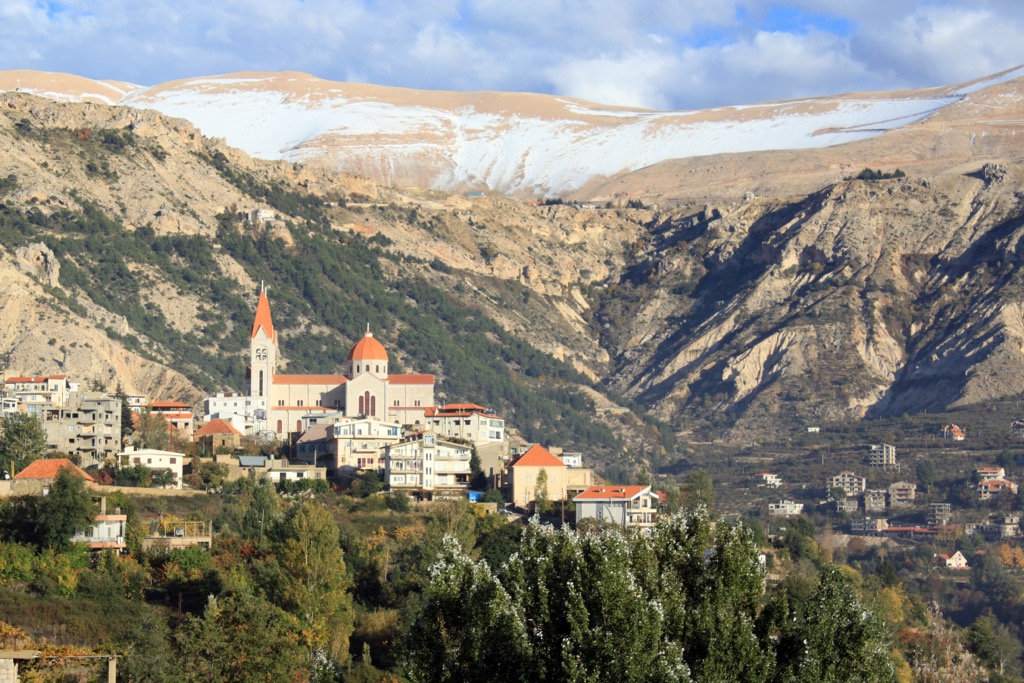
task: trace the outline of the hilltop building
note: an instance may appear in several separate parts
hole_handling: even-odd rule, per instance
[[[246,432],[269,432],[281,439],[293,432],[302,432],[302,416],[312,413],[339,412],[348,417],[359,416],[407,424],[424,422],[427,408],[434,405],[435,376],[428,374],[389,374],[389,354],[369,329],[349,351],[347,372],[343,374],[285,374],[277,372],[279,349],[277,332],[274,328],[266,290],[261,287],[250,337],[249,393],[247,397],[220,395],[206,399],[206,421],[219,417],[239,425],[231,416],[241,410]]]
[[[866,489],[866,478],[857,475],[850,471],[843,471],[827,480],[827,488],[830,490],[840,488],[844,490],[846,496],[854,496],[862,494]]]
[[[873,468],[895,468],[897,464],[896,459],[896,450],[894,446],[882,443],[884,444],[874,444],[869,447],[868,460],[869,466]]]

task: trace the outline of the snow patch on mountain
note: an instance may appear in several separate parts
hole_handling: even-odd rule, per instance
[[[978,90],[1023,75],[1024,67],[952,88],[856,97],[826,97],[686,112],[659,112],[610,107],[552,96],[519,109],[491,93],[452,94],[333,83],[302,74],[240,74],[188,79],[150,88],[125,85],[123,98],[115,102],[113,84],[99,82],[90,99],[152,109],[188,120],[204,132],[259,158],[322,163],[340,170],[367,175],[387,184],[420,184],[443,190],[482,189],[504,193],[560,194],[574,190],[596,177],[609,177],[668,160],[717,154],[825,147],[869,138],[918,121]],[[83,98],[82,91],[60,92],[50,86],[35,92],[59,99]]]

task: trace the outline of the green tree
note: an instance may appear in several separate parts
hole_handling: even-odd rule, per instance
[[[548,477],[546,469],[542,468],[538,474],[535,484],[534,493],[534,508],[538,514],[546,514],[550,508],[550,504],[548,488]]]
[[[969,636],[971,648],[987,666],[1003,677],[1015,680],[1020,674],[1021,666],[1022,644],[1007,627],[1002,624],[995,616],[990,613],[978,617],[970,628]]]
[[[162,450],[167,450],[170,445],[170,439],[169,424],[165,418],[146,409],[137,414],[137,427],[135,431],[140,447]]]
[[[115,395],[116,399],[120,401],[121,405],[121,422],[120,429],[122,441],[134,432],[133,421],[133,412],[129,403],[128,396],[120,383],[118,383]]]
[[[779,651],[780,680],[790,680],[802,683],[872,683],[895,680],[893,666],[885,640],[884,625],[862,605],[838,568],[830,565],[822,573],[817,587],[796,619],[788,623]]]
[[[639,578],[635,570],[636,552],[647,543],[641,536],[628,538],[615,528],[582,536],[570,530],[557,531],[534,520],[524,530],[520,548],[501,572],[502,583],[525,618],[532,657],[529,669],[538,681],[676,681],[689,680],[680,645],[669,640],[661,601],[643,589],[651,584]]]
[[[42,457],[47,452],[47,440],[40,421],[36,416],[21,412],[8,414],[3,420],[3,428],[0,434],[0,455],[4,467],[13,467],[12,476],[32,462]]]
[[[262,546],[267,537],[267,533],[278,518],[280,509],[280,503],[274,487],[268,480],[262,478],[257,480],[243,480],[243,487],[248,488],[248,504],[242,517],[241,524],[241,536]]]
[[[67,548],[73,534],[90,529],[94,518],[92,499],[86,488],[84,479],[69,468],[62,468],[51,486],[48,494],[42,497],[38,506],[38,537],[43,546],[59,549]]]
[[[348,658],[348,645],[354,619],[351,596],[347,591],[351,586],[340,543],[338,526],[327,509],[318,503],[307,502],[292,509],[278,533],[279,540],[274,544],[273,549],[281,568],[283,581],[270,593],[279,596],[278,604],[299,618],[311,656],[315,651],[324,650],[338,663],[344,663]]]
[[[430,583],[424,597],[424,607],[410,628],[404,647],[403,669],[410,680],[418,683],[480,680],[495,683],[531,680],[528,643],[523,615],[516,610],[509,595],[484,562],[474,562],[464,553],[455,539],[445,538],[442,552],[432,569]]]
[[[703,470],[696,470],[688,474],[684,489],[683,505],[686,510],[693,511],[701,507],[707,510],[710,515],[714,510],[714,497],[712,480],[709,474]]]
[[[483,472],[479,455],[475,446],[472,446],[470,464],[471,478],[469,488],[476,491],[485,491],[488,486],[487,476]]]
[[[175,634],[185,681],[192,683],[230,682],[235,683],[279,683],[283,681],[301,680],[309,665],[307,653],[303,645],[299,620],[257,595],[229,595],[223,598],[211,600],[200,619],[189,614]]]
[[[936,474],[935,466],[930,459],[922,459],[917,464],[915,468],[915,474],[918,481],[927,493],[931,493],[933,487],[935,482]]]
[[[129,681],[144,681],[148,683],[176,683],[182,680],[182,674],[171,646],[171,636],[167,623],[154,610],[146,609],[141,612],[139,619],[131,621],[126,633],[118,639],[115,644],[121,655],[118,665],[118,675]]]

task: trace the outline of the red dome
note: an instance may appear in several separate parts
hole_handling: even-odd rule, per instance
[[[382,344],[374,338],[372,333],[368,329],[363,339],[355,344],[348,355],[348,361],[388,361],[388,355]]]

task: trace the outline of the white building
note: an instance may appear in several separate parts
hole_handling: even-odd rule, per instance
[[[654,526],[657,520],[657,496],[651,492],[650,486],[607,486],[603,485],[590,487],[572,499],[576,508],[575,514],[577,526],[583,519],[595,519],[614,524],[625,529],[638,528],[648,528]]]
[[[777,488],[782,485],[782,479],[778,474],[763,472],[755,475],[755,485],[758,487],[773,488]]]
[[[892,468],[896,467],[896,450],[894,446],[882,443],[884,444],[875,444],[870,446],[868,456],[868,462],[870,467],[877,468]]]
[[[422,432],[404,438],[398,442],[385,447],[385,480],[390,489],[395,491],[402,490],[422,500],[448,499],[465,496],[471,477],[470,466],[471,448],[467,445],[445,441],[433,432]]]
[[[472,403],[457,403],[435,408],[428,408],[425,413],[425,423],[441,437],[456,437],[468,440],[475,445],[505,441],[505,426],[504,419],[483,407]]]
[[[801,514],[804,509],[804,505],[802,504],[787,500],[783,500],[777,503],[769,503],[768,510],[769,517],[786,517],[795,516]]]
[[[1006,477],[1004,468],[996,466],[978,467],[975,471],[976,476],[979,482],[999,480],[1004,480]]]
[[[838,474],[830,478],[827,482],[827,488],[830,490],[837,488],[842,488],[847,496],[854,496],[862,494],[866,489],[866,478],[857,475],[850,471],[843,471]]]
[[[141,464],[154,470],[166,470],[173,473],[175,481],[171,488],[181,489],[182,485],[184,464],[186,457],[183,453],[154,449],[129,447],[118,454],[122,465],[132,465]]]

